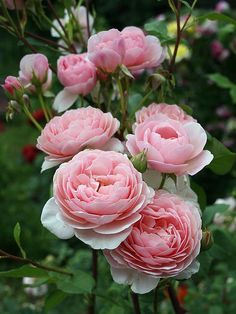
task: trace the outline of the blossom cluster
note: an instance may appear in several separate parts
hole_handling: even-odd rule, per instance
[[[57,77],[64,88],[55,98],[53,108],[58,112],[66,111],[60,116],[55,116],[47,123],[37,140],[37,148],[46,154],[45,160],[42,166],[42,171],[60,165],[55,172],[53,180],[53,195],[47,202],[42,211],[41,219],[43,226],[61,239],[68,239],[74,236],[95,249],[102,249],[110,266],[113,279],[118,283],[129,284],[134,292],[146,293],[155,288],[161,278],[172,278],[181,279],[190,278],[199,268],[197,257],[199,253],[202,235],[200,210],[195,193],[191,190],[188,175],[196,174],[212,161],[213,156],[209,151],[204,149],[207,139],[206,133],[201,125],[178,105],[162,103],[152,103],[136,112],[136,118],[131,130],[124,137],[124,130],[120,128],[121,122],[110,112],[104,112],[95,105],[68,110],[75,102],[79,96],[86,96],[92,92],[97,84],[116,77],[123,71],[134,77],[146,70],[158,68],[166,57],[166,48],[161,45],[157,37],[146,35],[141,29],[131,26],[122,30],[112,29],[94,34],[88,39],[87,52],[60,56],[57,65]],[[8,77],[3,86],[11,98],[18,99],[26,90],[32,93],[42,93],[50,88],[52,75],[47,58],[39,53],[26,56],[21,60],[19,78]],[[136,163],[145,164],[142,174]]]

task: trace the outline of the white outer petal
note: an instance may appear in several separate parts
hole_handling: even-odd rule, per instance
[[[125,148],[121,141],[119,139],[112,137],[114,138],[111,138],[102,148],[101,146],[101,150],[108,151],[113,151],[117,152],[124,153],[124,150]]]
[[[127,229],[119,233],[113,234],[100,234],[91,229],[89,230],[75,229],[75,236],[79,239],[85,243],[89,245],[94,249],[109,249],[111,250],[117,248],[120,244],[122,242],[126,239],[132,230],[131,226],[130,228]]]
[[[59,219],[59,208],[55,201],[55,200],[54,196],[47,201],[42,211],[41,217],[41,221],[42,225],[59,238],[62,239],[68,239],[74,236],[74,229],[68,225],[63,222],[63,221]]]
[[[45,157],[44,161],[41,167],[41,173],[46,170],[56,166],[68,160],[68,157],[64,158],[60,158],[56,159],[57,158],[51,158],[47,156],[48,157]]]
[[[125,268],[119,268],[111,267],[111,274],[113,278],[114,281],[119,284],[126,284],[131,285],[131,290],[136,293],[140,294],[144,294],[147,293],[156,288],[160,279],[156,277],[152,277],[137,271]]]
[[[66,110],[73,105],[73,103],[77,100],[78,96],[77,94],[73,94],[68,91],[65,89],[64,89],[58,93],[54,101],[53,105],[53,109],[55,109],[58,113],[62,112]]]

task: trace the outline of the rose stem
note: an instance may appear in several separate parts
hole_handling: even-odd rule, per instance
[[[43,269],[47,271],[57,272],[58,273],[70,276],[73,276],[73,273],[63,270],[62,270],[52,267],[42,265],[28,258],[25,258],[13,255],[4,251],[0,249],[0,256],[2,257],[11,259],[17,262],[20,262],[26,264],[30,264],[36,267],[37,268]]]
[[[186,312],[186,311],[180,304],[177,298],[174,288],[170,285],[169,286],[167,289],[169,296],[171,300],[172,305],[176,314],[185,314]]]
[[[97,250],[92,249],[92,272],[95,283],[95,288],[94,286],[95,290],[97,286],[98,272],[98,255]],[[92,292],[90,302],[88,310],[88,314],[94,314],[96,313],[95,309],[96,307],[96,294]]]
[[[89,22],[89,7],[90,1],[88,0],[86,0],[86,17],[87,27],[88,39],[91,35],[91,34]]]
[[[139,299],[137,294],[131,291],[131,296],[133,304],[134,309],[134,313],[137,314],[141,314],[141,312],[139,303]]]
[[[153,304],[153,313],[156,314],[157,314],[158,299],[158,288],[156,287],[154,291]]]

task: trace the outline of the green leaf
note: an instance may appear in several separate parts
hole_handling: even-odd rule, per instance
[[[34,267],[27,265],[25,265],[21,267],[16,269],[12,269],[7,271],[4,271],[0,272],[0,277],[9,277],[16,278],[29,277],[42,278],[40,277],[47,278],[48,276],[48,274],[45,270]]]
[[[213,139],[208,140],[206,147],[214,155],[214,159],[208,167],[209,168],[215,173],[221,175],[223,175],[229,172],[232,168],[235,162],[236,158],[236,153],[233,153],[214,137],[211,138]]]
[[[193,113],[193,109],[189,106],[185,104],[180,104],[180,106],[187,114],[192,115]]]
[[[193,10],[192,9],[190,5],[187,1],[181,0],[180,2],[184,4],[189,10]]]
[[[232,87],[230,91],[230,95],[232,99],[233,103],[236,103],[236,85],[233,86],[235,87]]]
[[[195,193],[196,193],[198,198],[198,202],[200,206],[201,209],[203,210],[206,206],[207,202],[206,198],[206,194],[203,188],[195,182],[192,179],[191,181],[191,187]]]
[[[231,87],[235,86],[227,77],[222,75],[218,73],[213,73],[215,74],[211,74],[207,76],[209,77],[211,81],[215,82],[219,87],[224,88],[233,88]]]
[[[47,312],[48,311],[54,308],[62,302],[68,295],[64,292],[60,290],[57,290],[53,292],[48,296],[47,297],[45,301],[44,308]]]
[[[91,293],[95,283],[93,277],[85,272],[78,270],[77,270],[73,272],[75,274],[72,276],[67,276],[52,272],[49,273],[52,279],[56,285],[58,289],[66,293],[73,294],[78,294]]]
[[[150,34],[155,36],[159,38],[159,39],[162,43],[168,41],[172,40],[174,39],[167,35],[169,34],[168,33],[166,23],[165,21],[160,21],[156,20],[149,22],[144,25],[144,29]]]
[[[232,24],[236,26],[236,20],[224,14],[219,13],[215,12],[210,12],[202,16],[198,17],[198,20],[203,20],[207,19],[217,21],[222,21],[227,23]]]
[[[212,221],[216,213],[221,213],[225,211],[228,207],[228,205],[224,204],[216,204],[206,207],[204,211],[203,212],[202,220],[203,222],[203,227],[207,227]]]
[[[14,228],[13,234],[14,236],[14,238],[20,250],[23,257],[24,258],[26,258],[26,254],[24,250],[21,245],[20,237],[21,233],[21,228],[19,222],[17,222]]]
[[[215,244],[219,246],[226,252],[230,255],[233,251],[233,247],[235,247],[234,241],[233,241],[229,232],[225,231],[222,229],[218,229],[213,232],[214,240]]]
[[[223,314],[224,313],[222,308],[220,306],[214,305],[215,306],[210,306],[209,313],[210,314]]]

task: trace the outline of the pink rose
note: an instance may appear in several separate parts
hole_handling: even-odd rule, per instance
[[[95,249],[114,249],[129,235],[132,229],[132,225],[140,219],[140,212],[146,204],[150,201],[154,194],[143,181],[142,176],[133,166],[126,155],[111,151],[107,152],[98,150],[86,150],[79,153],[70,161],[61,165],[54,175],[54,197],[49,200],[44,207],[41,218],[42,224],[53,233],[60,238],[69,238],[74,235],[81,240]]]
[[[161,46],[159,39],[154,36],[145,36],[142,30],[136,27],[126,27],[121,31],[121,36],[124,40],[125,44],[125,54],[124,58],[123,63],[129,70],[134,71],[138,71],[151,68],[158,67],[164,60],[166,56],[166,49]]]
[[[54,102],[54,109],[60,112],[65,110],[69,108],[74,102],[78,97],[79,94],[84,96],[88,94],[92,91],[96,84],[96,68],[94,64],[87,59],[87,54],[83,54],[71,54],[66,56],[60,57],[58,61],[57,72],[58,78],[61,83],[65,88],[57,96]]]
[[[190,278],[193,273],[197,272],[199,268],[199,263],[195,260],[199,253],[202,234],[201,227],[201,218],[199,213],[199,209],[195,202],[187,201],[181,197],[159,189],[155,194],[154,200],[141,211],[142,218],[134,224],[132,231],[125,241],[120,244],[115,250],[105,250],[105,255],[111,267],[111,273],[115,282],[122,284],[130,284],[133,291],[137,293],[147,293],[156,287],[160,278],[165,278],[174,277],[177,279],[185,279]]]
[[[107,73],[111,73],[115,71],[118,66],[122,64],[125,52],[125,44],[124,40],[121,36],[121,33],[116,29],[111,29],[109,30],[100,32],[90,37],[88,41],[88,58],[101,70]]]
[[[153,103],[148,106],[149,107],[144,107],[140,110],[136,112],[136,120],[137,124],[144,122],[147,118],[155,116],[155,115],[160,113],[164,114],[171,119],[173,119],[181,122],[184,123],[192,121],[195,121],[192,117],[184,112],[179,106],[175,105],[170,105],[165,103],[155,104],[157,103]]]
[[[91,107],[81,108],[67,111],[61,116],[56,116],[48,122],[37,140],[37,147],[48,155],[45,160],[41,170],[45,170],[72,158],[76,154],[80,151],[86,148],[103,148],[104,146],[109,144],[114,145],[120,145],[118,139],[111,139],[118,129],[120,124],[118,120],[111,115],[111,113],[104,113],[99,109]],[[113,149],[111,145],[109,149]]]
[[[30,91],[34,91],[36,86],[41,86],[43,90],[46,90],[50,88],[52,77],[52,72],[49,68],[49,66],[48,59],[44,55],[37,53],[35,54],[29,54],[23,57],[20,62],[20,66],[19,79],[25,87],[29,87]]]
[[[161,114],[156,114],[156,115],[145,120],[144,122],[137,125],[134,135],[128,135],[126,145],[131,155],[135,155],[144,150],[146,151],[148,167],[163,173],[173,173],[177,175],[189,174],[194,175],[211,162],[213,155],[208,151],[203,149],[207,140],[207,135],[201,125],[193,121],[191,121],[184,123],[178,120],[170,119],[167,115]]]
[[[24,0],[6,0],[4,1],[7,8],[11,10],[16,10],[14,9],[21,10],[25,7]]]
[[[223,61],[228,58],[230,53],[229,50],[224,48],[221,42],[217,40],[215,40],[211,43],[210,47],[212,56],[219,61]]]
[[[227,11],[230,9],[230,6],[228,2],[226,1],[219,1],[216,5],[215,10],[220,13]]]
[[[18,79],[19,78],[17,78],[13,76],[8,76],[5,80],[4,84],[2,86],[6,92],[7,92],[12,96],[16,95],[15,94],[15,92],[19,91],[23,92],[23,87]]]

